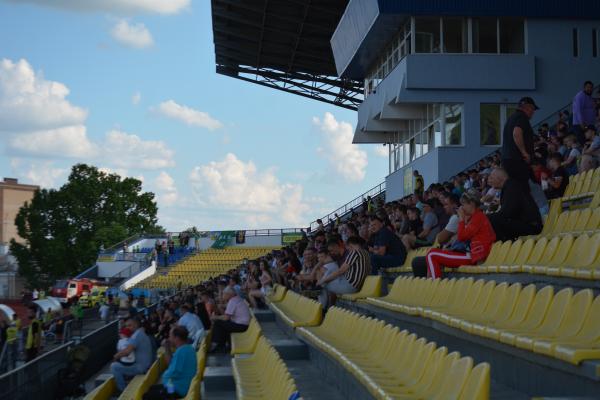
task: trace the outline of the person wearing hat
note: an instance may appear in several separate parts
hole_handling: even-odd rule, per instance
[[[585,137],[586,141],[583,151],[583,155],[589,155],[597,159],[600,158],[600,136],[596,135],[596,129],[594,125],[590,125],[586,127],[585,133]]]
[[[529,190],[528,182],[532,174],[530,166],[534,153],[534,133],[530,123],[530,120],[539,108],[531,97],[522,97],[519,102],[517,110],[507,119],[503,132],[502,161],[504,168],[510,177],[520,183],[525,190]]]

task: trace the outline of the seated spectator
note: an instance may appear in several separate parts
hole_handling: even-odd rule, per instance
[[[448,248],[455,242],[458,229],[459,219],[457,214],[457,210],[460,205],[460,201],[458,197],[453,194],[444,191],[440,196],[444,205],[445,212],[450,216],[449,220],[444,229],[439,232],[435,241],[444,248]],[[427,277],[427,270],[426,257],[422,257],[415,257],[412,262],[413,275],[417,277]]]
[[[421,233],[423,228],[422,223],[420,216],[420,212],[416,207],[412,207],[407,209],[408,223],[407,234],[414,235],[412,236],[417,236]]]
[[[583,155],[589,155],[597,159],[600,159],[600,136],[596,135],[596,131],[595,126],[591,125],[586,128],[585,132],[585,136],[586,142],[583,151]]]
[[[579,173],[583,173],[597,168],[598,164],[598,159],[595,158],[590,155],[583,155],[581,158],[579,167],[578,171]]]
[[[553,154],[548,157],[548,166],[550,170],[550,174],[547,176],[542,176],[542,187],[548,200],[559,198],[563,196],[569,181],[568,174],[562,165],[562,158],[559,152]]]
[[[518,182],[508,176],[505,170],[497,168],[490,175],[488,180],[491,186],[501,190],[500,207],[499,211],[488,215],[488,217],[499,241],[513,240],[522,235],[535,235],[542,231],[542,222],[540,213],[537,205],[529,192],[526,192]]]
[[[227,306],[223,315],[212,317],[213,327],[212,343],[211,352],[215,352],[219,350],[224,350],[230,341],[230,334],[233,332],[246,332],[250,321],[250,311],[248,306],[244,300],[236,294],[232,288],[228,287],[223,290],[223,300],[227,302]]]
[[[263,300],[272,287],[272,281],[273,281],[270,270],[266,261],[262,259],[259,263],[260,273],[260,288],[251,290],[248,294],[248,299],[253,308],[258,308],[257,299]]]
[[[421,232],[417,235],[408,234],[403,236],[402,241],[403,244],[406,249],[412,249],[420,247],[430,246],[434,243],[436,236],[439,232],[438,218],[434,211],[432,200],[427,200],[423,202],[423,218],[422,216],[423,223]]]
[[[329,304],[329,293],[336,295],[354,293],[360,291],[366,277],[371,269],[369,253],[363,248],[364,242],[361,238],[355,237],[350,237],[347,242],[349,252],[344,262],[339,268],[329,270],[318,280],[317,285],[323,286],[323,292],[319,298],[324,307],[327,308]]]
[[[192,309],[189,304],[185,304],[180,307],[181,315],[177,323],[177,325],[185,327],[188,333],[188,337],[189,337],[191,341],[196,341],[205,334],[204,327],[203,323],[198,316],[191,311]]]
[[[456,211],[459,219],[457,235],[457,242],[452,246],[451,250],[433,249],[429,250],[426,256],[427,270],[427,276],[434,279],[442,278],[442,267],[458,267],[462,265],[476,264],[486,259],[496,238],[495,234],[487,217],[479,208],[479,194],[475,191],[467,191],[461,197],[461,207]],[[457,243],[463,244],[463,249],[458,249]]]
[[[400,239],[389,229],[385,227],[382,219],[377,216],[371,217],[369,228],[371,232],[371,241],[373,246],[373,250],[371,256],[371,265],[374,272],[382,268],[396,267],[402,265],[406,258],[406,250]]]
[[[193,347],[189,343],[188,333],[185,327],[181,326],[177,326],[171,329],[169,339],[164,341],[162,345],[166,362],[168,365],[162,376],[162,383],[151,386],[142,398],[145,400],[152,400],[173,399],[185,397],[189,389],[192,380],[197,372],[197,362],[196,353]],[[172,348],[176,350],[172,353]]]
[[[111,364],[111,372],[114,376],[117,387],[119,391],[123,391],[126,386],[126,378],[141,374],[145,374],[154,359],[154,355],[150,338],[146,334],[141,326],[140,321],[136,318],[131,318],[126,321],[125,327],[134,333],[129,339],[129,345],[124,349],[116,353],[113,358],[116,361]],[[133,352],[135,356],[135,362],[131,365],[126,366],[117,361]]]
[[[579,147],[579,144],[575,135],[570,135],[566,137],[564,141],[569,150],[562,163],[562,165],[565,169],[569,175],[576,175],[578,172],[577,161],[581,154]]]

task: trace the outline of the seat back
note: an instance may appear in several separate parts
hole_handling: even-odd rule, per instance
[[[503,262],[504,265],[514,265],[514,264],[523,244],[523,240],[519,239],[515,241],[514,241],[511,246]]]
[[[560,228],[560,232],[572,232],[574,229],[580,215],[580,210],[576,210],[574,211],[570,211],[566,222],[564,226]]]
[[[584,318],[584,323],[581,329],[577,334],[577,341],[584,343],[588,343],[595,342],[600,340],[600,296],[597,296],[592,303],[589,309],[587,314]]]
[[[599,228],[600,228],[600,207],[594,209],[590,218],[587,222],[585,226],[585,230],[595,230]]]
[[[576,293],[571,299],[568,305],[556,336],[561,337],[569,337],[574,336],[581,330],[590,308],[593,300],[593,293],[591,289],[584,289]]]
[[[548,285],[539,290],[535,295],[530,303],[530,305],[526,311],[526,316],[519,325],[527,329],[533,330],[539,326],[543,320],[554,293],[554,288]],[[529,294],[528,288],[534,285],[529,285],[520,293],[523,295]],[[515,307],[515,317],[517,317],[516,313],[517,309]],[[517,311],[522,312],[522,308]],[[522,302],[520,298],[519,303]],[[525,302],[524,298],[523,302]]]
[[[491,378],[490,377],[490,364],[485,362],[479,364],[472,369],[462,390],[458,399],[461,400],[488,400],[490,395]]]
[[[588,250],[589,237],[585,234],[582,234],[575,239],[569,251],[568,255],[564,261],[562,266],[576,266],[580,265],[582,259],[586,258],[585,255],[585,251]],[[591,256],[588,253],[587,256]]]
[[[548,243],[548,238],[542,237],[536,241],[535,245],[532,250],[526,261],[521,264],[538,265],[545,253],[546,247]]]
[[[561,323],[565,317],[570,302],[573,296],[573,292],[572,288],[565,288],[558,292],[553,298],[546,312],[546,315],[543,321],[536,331],[543,334],[552,335],[556,334]]]
[[[499,241],[496,241],[492,246],[490,250],[490,252],[485,262],[490,264],[488,265],[497,265],[497,261],[500,253],[500,249],[502,246],[503,242]]]
[[[564,211],[558,215],[556,222],[553,226],[552,232],[549,233],[556,234],[563,232],[562,229],[566,224],[570,213],[569,211]]]
[[[530,255],[533,249],[535,244],[535,240],[530,238],[531,239],[528,239],[522,244],[518,253],[511,265],[522,265],[526,262]]]
[[[471,372],[473,367],[473,359],[470,357],[463,357],[453,363],[451,369],[447,373],[445,378],[439,390],[433,398],[437,400],[458,399]]]
[[[592,215],[592,209],[588,208],[581,210],[577,221],[573,229],[574,232],[578,232],[586,230],[586,226]]]
[[[555,266],[559,266],[563,264],[567,257],[570,251],[573,244],[574,240],[573,236],[571,234],[567,234],[561,239],[556,251],[553,256],[551,260],[546,264],[542,262],[542,265]]]
[[[484,314],[490,316],[493,321],[504,321],[509,319],[513,312],[517,303],[522,288],[520,283],[516,283],[506,287],[507,283],[505,281],[503,284],[497,285],[491,298],[496,299],[495,292],[503,287],[504,295],[500,301],[490,301],[489,305]],[[496,311],[493,310],[495,307]]]

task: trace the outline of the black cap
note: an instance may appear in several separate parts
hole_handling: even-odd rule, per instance
[[[590,130],[596,132],[596,127],[593,125],[587,125],[586,128],[586,130]]]
[[[526,105],[533,105],[536,110],[540,109],[539,108],[531,97],[524,97],[520,99],[518,104],[519,106]]]

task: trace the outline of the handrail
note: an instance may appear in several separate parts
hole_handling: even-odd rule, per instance
[[[385,188],[386,182],[384,181],[366,192],[358,196],[349,202],[343,205],[334,211],[321,218],[324,224],[326,224],[337,214],[341,218],[353,210],[357,205],[362,204],[363,200],[368,196],[373,198],[385,192]],[[315,219],[310,225],[311,232],[318,225]]]

